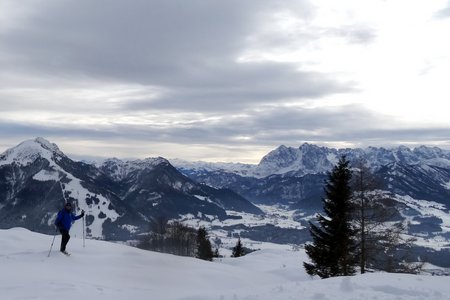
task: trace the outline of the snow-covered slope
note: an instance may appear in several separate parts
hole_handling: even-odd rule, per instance
[[[151,252],[102,241],[88,240],[84,249],[80,239],[74,238],[69,242],[68,249],[73,253],[69,258],[54,250],[47,258],[49,247],[53,237],[35,233],[19,228],[0,230],[0,264],[2,268],[0,274],[1,300],[25,299],[44,300],[62,298],[66,300],[92,299],[99,300],[147,299],[170,300],[242,300],[246,299],[271,300],[303,299],[308,300],[382,299],[411,300],[423,299],[432,300],[440,300],[449,299],[450,289],[447,277],[379,273],[321,280],[307,276],[301,266],[302,261],[306,259],[303,251],[296,252],[284,249],[267,249],[258,251],[241,258],[227,258],[214,262],[207,262],[195,259]],[[59,235],[54,244],[59,243]]]

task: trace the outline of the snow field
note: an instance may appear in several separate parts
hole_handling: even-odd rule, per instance
[[[71,239],[68,245],[68,250],[73,256],[67,257],[59,253],[60,235],[56,239],[51,256],[47,257],[48,252],[53,236],[38,234],[18,227],[7,230],[0,230],[0,267],[0,288],[2,300],[29,299],[43,300],[64,298],[65,300],[78,299],[114,299],[201,300],[278,300],[299,299],[330,300],[353,299],[396,300],[417,299],[437,300],[450,299],[449,277],[421,276],[379,273],[321,280],[307,276],[302,267],[302,262],[307,259],[303,251],[296,252],[278,248],[266,249],[252,253],[242,258],[224,258],[214,262],[207,262],[196,259],[151,252],[109,242],[90,240],[86,240],[86,249],[82,245],[82,240],[78,238]]]

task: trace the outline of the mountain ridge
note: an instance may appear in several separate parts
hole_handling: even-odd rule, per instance
[[[450,151],[436,147],[422,146],[416,147],[412,149],[402,145],[397,147],[389,148],[380,147],[354,148],[343,148],[339,149],[326,147],[305,143],[297,148],[282,145],[271,151],[262,158],[258,164],[226,163],[219,163],[196,161],[198,162],[190,162],[177,159],[170,160],[173,165],[182,170],[213,171],[223,171],[247,177],[263,178],[273,175],[280,175],[295,172],[299,175],[325,173],[331,169],[336,163],[340,156],[345,155],[350,160],[364,159],[369,162],[371,167],[375,170],[391,162],[400,162],[410,164],[422,163],[425,161],[430,164],[445,167],[450,167]]]
[[[42,138],[25,141],[14,147],[7,150],[0,155],[0,228],[20,226],[46,233],[51,232],[54,218],[65,201],[72,201],[78,208],[86,211],[86,233],[92,238],[125,239],[137,234],[148,231],[152,217],[165,216],[170,219],[191,213],[201,218],[213,218],[224,219],[228,217],[226,210],[246,211],[257,214],[262,214],[261,210],[239,195],[228,189],[221,190],[204,186],[183,175],[170,164],[168,160],[160,157],[130,162],[123,162],[117,159],[108,161],[109,167],[106,163],[101,167],[71,160],[57,146]]]

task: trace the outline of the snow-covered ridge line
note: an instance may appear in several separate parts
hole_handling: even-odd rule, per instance
[[[203,170],[210,171],[214,171],[219,170],[232,172],[234,171],[238,171],[241,173],[250,172],[258,165],[252,164],[237,163],[227,162],[216,162],[194,161],[189,161],[181,159],[173,158],[175,159],[169,159],[170,163],[176,167],[177,167],[199,171]]]
[[[198,161],[192,162],[179,159],[170,159],[170,162],[164,158],[160,157],[132,160],[123,160],[115,158],[110,158],[92,164],[102,168],[113,167],[116,179],[122,178],[131,172],[139,169],[152,168],[162,163],[170,163],[177,168],[183,171],[203,172],[201,171],[213,172],[217,171],[231,173],[246,177],[264,178],[271,175],[295,173],[299,175],[324,173],[330,170],[340,156],[345,155],[351,160],[356,160],[362,158],[368,161],[373,169],[392,163],[421,164],[450,168],[450,151],[435,147],[420,146],[412,149],[404,146],[393,148],[373,147],[363,148],[349,148],[339,149],[324,147],[305,143],[297,148],[282,145],[270,152],[262,158],[259,164],[227,163],[218,163]],[[33,140],[27,140],[15,147],[7,150],[0,156],[0,166],[14,162],[23,165],[31,163],[39,155],[50,161],[52,156],[64,156],[55,143],[51,143],[43,138],[39,137]]]
[[[201,171],[214,172],[218,171],[232,173],[242,176],[261,178],[276,174],[283,174],[296,173],[292,175],[299,175],[325,173],[330,170],[337,161],[341,155],[345,155],[350,161],[355,160],[364,159],[369,163],[372,168],[377,169],[391,163],[402,163],[410,165],[420,164],[436,166],[446,168],[450,168],[450,150],[446,150],[435,147],[422,146],[411,149],[404,146],[400,146],[395,148],[369,147],[364,149],[360,148],[349,148],[339,149],[323,147],[306,143],[297,148],[287,147],[283,145],[272,151],[262,158],[259,164],[220,163],[202,162],[190,162],[177,159],[170,160],[174,166],[184,171],[203,172]]]
[[[95,166],[101,169],[107,169],[111,175],[115,180],[120,180],[128,176],[132,172],[137,170],[148,169],[152,169],[159,165],[164,164],[169,164],[169,161],[164,158],[160,157],[156,157],[154,158],[150,158],[134,160],[123,160],[116,158],[111,158],[103,160],[99,162],[95,163]]]

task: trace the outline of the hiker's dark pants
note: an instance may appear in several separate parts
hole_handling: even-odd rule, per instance
[[[60,251],[64,251],[66,250],[66,246],[70,238],[70,236],[68,230],[62,229],[60,229],[60,233],[62,234],[61,244]]]

